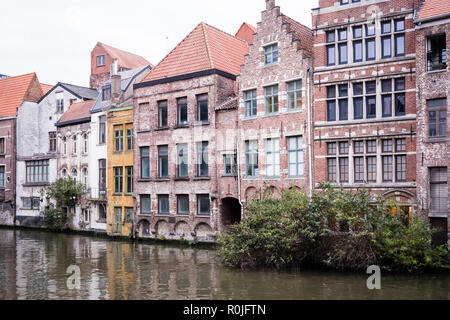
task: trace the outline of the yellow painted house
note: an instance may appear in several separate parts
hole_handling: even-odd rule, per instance
[[[132,237],[133,227],[134,208],[133,189],[133,106],[127,106],[118,108],[111,108],[108,113],[107,123],[108,131],[107,155],[108,159],[107,171],[108,191],[107,222],[107,234],[112,235]]]

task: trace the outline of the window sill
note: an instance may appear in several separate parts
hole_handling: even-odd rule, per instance
[[[106,222],[106,219],[102,220],[104,219],[100,220],[97,220],[96,223],[105,224],[106,224],[107,220]]]
[[[424,140],[425,143],[441,143],[450,141],[450,138],[446,137],[438,137],[434,138],[429,138]]]
[[[158,178],[153,181],[155,182],[167,182],[171,180],[168,178]]]
[[[190,181],[190,178],[188,177],[178,177],[173,180],[177,181]]]
[[[188,128],[191,126],[188,124],[179,124],[175,126],[174,125],[174,129],[179,129]]]
[[[442,68],[444,69],[434,70],[426,71],[426,74],[433,74],[440,73],[444,73],[448,71],[448,68]]]
[[[273,67],[273,66],[277,66],[279,65],[279,61],[276,62],[268,64],[264,63],[264,68]]]
[[[148,217],[152,217],[152,213],[139,213],[139,216]]]
[[[151,182],[154,180],[150,179],[139,179],[136,181],[141,182]]]
[[[166,126],[168,127],[159,127],[154,129],[154,131],[166,131],[170,129],[170,127]]]
[[[177,213],[177,217],[185,218],[190,216],[190,213]]]
[[[210,122],[208,121],[196,121],[194,124],[194,126],[209,126],[210,124]]]
[[[210,219],[211,217],[211,215],[209,214],[203,214],[205,215],[200,214],[196,214],[195,218],[206,219]]]
[[[113,193],[112,196],[116,196],[117,197],[122,196],[125,194],[121,193]]]
[[[192,179],[195,181],[206,181],[211,180],[211,177],[207,176],[209,177],[196,177]]]
[[[47,182],[43,182],[41,183],[26,183],[21,186],[26,187],[43,187],[48,186],[51,184]]]
[[[223,174],[222,177],[224,178],[228,177],[235,178],[237,177],[237,174]]]

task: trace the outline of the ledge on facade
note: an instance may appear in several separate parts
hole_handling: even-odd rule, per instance
[[[236,178],[237,176],[237,174],[233,174],[229,175],[231,174],[226,175],[228,174],[224,174],[220,177],[225,178]]]
[[[0,154],[0,158],[5,158],[6,156],[6,154]]]
[[[154,129],[154,131],[166,131],[170,129],[170,127],[168,126],[166,127],[159,127]]]
[[[105,224],[107,223],[106,219],[104,220],[97,220],[96,223]]]
[[[208,121],[197,121],[196,122],[195,121],[193,125],[194,127],[201,126],[209,126],[210,124],[210,122]]]
[[[51,184],[47,182],[45,183],[26,183],[21,186],[25,187],[45,187],[50,185]]]
[[[442,143],[450,141],[450,138],[446,137],[441,137],[437,138],[429,138],[424,140],[425,143]]]
[[[137,182],[145,182],[143,183],[148,182],[146,183],[151,182],[154,180],[150,179],[137,179]]]
[[[211,180],[211,177],[207,176],[209,177],[194,177],[193,180],[196,181],[206,181]]]
[[[426,71],[426,73],[424,74],[429,75],[438,74],[442,73],[446,73],[448,70],[448,68],[443,68],[445,69],[434,70]]]
[[[175,124],[174,129],[179,129],[188,128],[191,126],[188,124],[182,124],[184,125],[179,124],[177,125],[176,126]]]
[[[158,178],[153,181],[155,182],[168,182],[171,180],[168,178]]]
[[[182,177],[178,177],[173,180],[175,181],[190,181],[190,178],[188,177],[184,178]]]

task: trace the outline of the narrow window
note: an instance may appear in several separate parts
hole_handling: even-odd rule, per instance
[[[128,128],[126,132],[127,136],[127,151],[132,151],[133,149],[133,128]]]
[[[106,196],[106,192],[107,188],[106,183],[106,159],[100,159],[99,162],[99,196]]]
[[[377,181],[377,157],[373,156],[369,156],[371,157],[367,157],[367,181],[372,183]]]
[[[327,121],[336,121],[336,99],[335,101],[336,95],[336,86],[328,86],[327,89]]]
[[[105,66],[105,55],[100,55],[98,56],[97,57],[97,67]]]
[[[128,194],[132,194],[133,192],[133,167],[131,166],[127,167],[126,168],[126,193]]]
[[[339,158],[339,173],[340,181],[341,183],[345,183],[349,181],[349,159],[347,158]]]
[[[402,116],[406,114],[405,95],[405,78],[398,78],[394,80],[395,82],[395,115],[398,116]]]
[[[144,215],[150,215],[151,213],[151,196],[149,195],[141,195],[140,198],[140,202],[141,214]]]
[[[99,144],[105,144],[106,142],[106,116],[100,116],[99,119]]]
[[[438,138],[447,136],[447,99],[437,99],[433,100],[427,100],[428,116],[428,129],[430,138]]]
[[[393,178],[393,161],[392,156],[384,156],[382,157],[383,165],[383,181],[386,182],[392,182]]]
[[[366,27],[366,61],[376,60],[376,51],[375,28],[375,24],[367,24]]]
[[[159,178],[165,179],[168,178],[168,145],[158,146],[158,153],[159,173]]]
[[[57,137],[56,132],[49,132],[49,152],[56,152],[56,141]],[[5,153],[4,142],[4,138],[1,138],[0,141],[0,154],[4,154]]]
[[[180,215],[188,215],[190,214],[189,201],[189,195],[178,195],[177,198],[177,213]]]
[[[5,166],[0,166],[0,188],[5,188]]]
[[[288,102],[287,102],[289,111],[290,110],[294,110],[299,109],[302,107],[302,83],[301,79],[296,81],[290,82],[287,83],[287,96]]]
[[[170,213],[169,195],[158,195],[158,213],[162,215],[169,215]]]
[[[197,143],[197,173],[198,177],[207,177],[209,176],[208,153],[208,142],[201,142]]]
[[[122,152],[123,150],[123,128],[122,130],[120,126],[119,128],[115,128],[114,132],[115,134],[115,152]]]
[[[123,167],[114,167],[114,193],[119,194],[123,192]]]
[[[141,179],[149,179],[150,177],[150,154],[149,147],[142,147],[140,148],[141,164]]]
[[[197,97],[197,111],[198,121],[204,122],[208,122],[209,121],[208,110],[208,96],[209,95],[205,94]]]
[[[437,213],[447,214],[448,210],[448,183],[447,170],[446,166],[441,168],[430,168],[430,200],[431,204],[430,208],[432,212]]]
[[[265,89],[265,100],[266,114],[274,114],[278,113],[279,102],[278,91],[278,85],[267,87]]]
[[[405,54],[405,32],[404,34],[405,28],[405,24],[404,19],[397,19],[399,20],[394,20],[394,25],[395,37],[394,35],[395,43],[395,56],[404,56]]]
[[[337,182],[337,171],[336,158],[331,158],[327,159],[328,177],[328,181],[331,182]]]
[[[178,125],[186,125],[188,122],[188,111],[187,98],[185,97],[183,98],[181,98],[177,99],[178,119]]]
[[[228,154],[224,155],[224,175],[227,176],[234,176],[236,173],[236,155],[234,154]]]
[[[197,210],[198,215],[202,215],[209,216],[210,214],[210,199],[208,194],[200,194],[202,195],[197,195],[197,203],[198,209]]]
[[[245,143],[246,165],[246,176],[249,177],[257,177],[258,175],[258,142],[255,140],[251,141],[246,141]]]
[[[102,101],[107,101],[111,99],[111,86],[109,85],[102,87]]]
[[[72,143],[73,141],[72,148],[73,155],[76,155],[77,153],[77,135],[74,135],[72,138]]]
[[[354,160],[354,178],[355,182],[360,183],[364,182],[364,175],[365,177],[364,170],[364,157],[355,157]]]
[[[268,65],[273,64],[278,62],[278,44],[275,44],[271,45],[264,47],[265,65]]]
[[[269,177],[279,177],[280,175],[280,158],[279,139],[267,139],[266,142],[266,176]]]
[[[177,146],[178,152],[178,177],[181,178],[187,178],[189,174],[188,173],[188,144],[180,144]]]
[[[252,90],[244,92],[244,103],[245,113],[245,117],[253,117],[257,116],[257,103],[256,90]]]
[[[440,34],[438,35],[434,35],[427,38],[427,71],[443,70],[447,69],[447,53],[446,46],[447,48],[446,39],[446,34]]]
[[[158,114],[159,122],[158,124],[159,128],[166,128],[168,125],[168,110],[167,101],[159,101],[158,104]]]
[[[288,137],[288,167],[289,165],[288,171],[290,177],[300,177],[304,175],[304,160],[302,142],[302,136],[297,136],[295,137]]]

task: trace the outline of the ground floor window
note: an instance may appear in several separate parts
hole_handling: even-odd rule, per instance
[[[190,212],[189,207],[189,195],[178,195],[177,198],[177,213],[180,215],[189,215]]]
[[[90,220],[90,210],[86,209],[83,209],[82,212],[83,218],[85,223],[86,222],[90,222],[91,218]]]
[[[0,166],[0,188],[5,188],[5,166]]]
[[[40,198],[32,197],[28,197],[26,198],[22,198],[22,203],[23,203],[22,207],[25,209],[34,210],[39,210],[40,208]]]
[[[210,200],[209,195],[205,194],[200,194],[202,195],[197,195],[197,201],[198,211],[198,215],[210,215]]]
[[[101,204],[99,206],[99,221],[106,221],[107,218],[106,213],[105,206]]]
[[[430,208],[432,212],[437,213],[441,213],[446,214],[448,211],[448,198],[447,167],[441,167],[439,168],[430,168]]]

